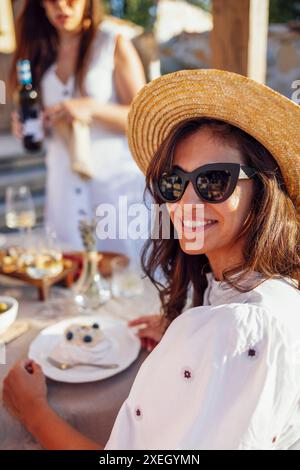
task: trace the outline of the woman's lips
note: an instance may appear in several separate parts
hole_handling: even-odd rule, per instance
[[[56,17],[56,21],[61,24],[62,24],[66,22],[70,19],[70,16],[66,15],[59,15]]]
[[[213,219],[196,220],[188,219],[184,219],[183,221],[180,219],[181,228],[184,233],[197,233],[205,231],[209,229],[213,226],[218,223],[218,221]]]

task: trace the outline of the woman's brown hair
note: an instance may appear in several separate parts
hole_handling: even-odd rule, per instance
[[[154,189],[153,181],[167,168],[171,166],[175,147],[179,141],[205,127],[209,130],[213,137],[239,150],[246,164],[258,170],[254,180],[254,194],[249,215],[237,238],[245,237],[244,263],[223,271],[223,280],[240,291],[247,291],[254,288],[264,280],[284,276],[296,280],[300,290],[300,228],[299,215],[287,193],[281,173],[276,162],[268,150],[251,136],[237,127],[221,121],[202,118],[185,121],[176,126],[157,151],[148,169],[146,177],[146,187],[158,205],[162,203]],[[149,239],[146,243],[142,256],[143,269],[159,292],[164,317],[170,322],[181,313],[186,306],[190,288],[193,294],[192,306],[203,305],[203,295],[207,285],[206,273],[211,271],[207,257],[203,254],[197,255],[187,255],[181,250],[178,239],[174,235],[174,228],[172,224],[171,239]],[[246,285],[244,282],[253,271],[262,273],[262,280]],[[161,221],[157,222],[161,228]]]
[[[17,48],[13,60],[10,79],[10,86],[11,92],[14,92],[17,86],[16,64],[19,59],[26,59],[30,60],[33,75],[34,87],[39,88],[42,77],[46,70],[56,61],[59,42],[57,31],[47,17],[41,0],[26,0],[16,24]],[[84,15],[82,32],[75,72],[76,84],[83,91],[83,82],[86,70],[90,57],[92,44],[96,33],[103,16],[102,8],[99,0],[86,0],[86,5]]]

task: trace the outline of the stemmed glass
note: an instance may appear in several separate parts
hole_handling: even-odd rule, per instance
[[[27,274],[34,279],[45,279],[49,276],[57,275],[63,268],[63,253],[60,245],[57,239],[55,231],[46,225],[42,230],[37,231],[33,238],[34,243],[29,252],[32,258],[32,265],[27,268]],[[53,286],[49,291],[49,297],[37,311],[37,315],[41,320],[51,320],[77,313],[73,301],[72,293],[68,290]]]
[[[23,186],[9,186],[6,190],[5,218],[7,227],[11,229],[18,229],[21,235],[26,235],[25,240],[28,240],[30,233],[36,222],[36,214],[33,200],[29,186],[21,185]]]

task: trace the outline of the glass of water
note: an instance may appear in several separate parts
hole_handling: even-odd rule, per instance
[[[133,261],[129,261],[122,257],[117,257],[112,260],[112,274],[111,289],[113,297],[117,298],[122,297],[131,297],[138,296],[142,294],[144,289],[141,272],[138,267]]]
[[[7,187],[6,191],[5,200],[5,212],[6,224],[8,228],[12,229],[16,229],[20,231],[21,235],[25,232],[27,235],[30,234],[31,230],[34,226],[36,222],[36,215],[35,208],[32,196],[29,187],[24,185],[20,186],[11,186]]]

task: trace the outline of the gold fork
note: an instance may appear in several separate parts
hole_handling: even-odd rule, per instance
[[[69,364],[64,362],[60,362],[50,357],[47,358],[48,363],[57,368],[61,370],[66,370],[71,369],[78,366],[89,366],[98,368],[109,369],[113,369],[119,367],[119,364],[114,363],[108,364],[99,364],[85,363],[81,363]]]

